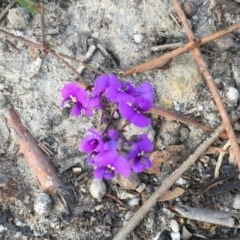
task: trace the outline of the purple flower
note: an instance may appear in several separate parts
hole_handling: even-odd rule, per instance
[[[136,98],[133,102],[129,102],[121,101],[119,104],[119,111],[122,116],[130,122],[139,127],[146,127],[150,125],[152,121],[141,113],[148,111],[152,106],[152,103],[148,100],[144,98],[140,97],[138,98]]]
[[[80,151],[82,151],[86,153],[90,153],[94,151],[94,150],[103,151],[104,148],[103,141],[101,133],[100,133],[93,129],[92,129],[87,130],[91,133],[92,133],[92,135],[88,135],[80,142],[79,147]]]
[[[95,107],[99,109],[102,109],[101,98],[100,98],[104,93],[107,88],[108,88],[110,83],[113,84],[119,81],[115,75],[113,74],[109,74],[111,75],[102,75],[96,78],[94,85],[94,87],[92,93],[92,97],[90,101],[90,106]]]
[[[94,161],[94,162],[97,167],[94,171],[94,177],[100,179],[104,178],[108,179],[112,179],[115,175],[117,173],[118,173],[127,178],[129,177],[130,173],[130,167],[128,162],[124,157],[120,156],[118,156],[116,151],[112,150],[107,150],[95,156]]]
[[[82,110],[84,110],[87,116],[91,116],[93,113],[92,114],[92,110],[89,106],[89,101],[87,92],[79,87],[76,83],[72,82],[67,84],[62,88],[61,93],[62,97],[64,98],[61,104],[61,107],[64,107],[65,103],[65,102],[70,101],[73,103],[72,114],[76,116],[78,116],[81,114]]]
[[[152,84],[149,83],[149,82],[145,82],[143,83],[137,87],[135,89],[135,94],[134,96],[138,97],[142,97],[148,100],[152,103],[153,103],[154,97],[153,88]]]
[[[115,81],[110,83],[109,86],[106,91],[106,97],[113,102],[128,101],[133,101],[134,99],[135,88],[133,86],[130,82],[125,82],[121,84],[119,81]]]
[[[153,151],[153,145],[151,141],[147,136],[146,134],[143,134],[139,136],[138,139],[132,142],[132,150],[130,150],[127,156],[128,161],[129,160],[132,170],[137,173],[144,171],[146,169],[151,167],[153,165],[152,164],[148,157],[145,156],[145,154]]]

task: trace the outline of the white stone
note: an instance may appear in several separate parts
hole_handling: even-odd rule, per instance
[[[37,214],[42,215],[48,214],[52,208],[52,200],[50,196],[46,193],[40,193],[36,198],[34,204],[34,209]]]
[[[172,240],[180,240],[180,233],[178,232],[174,232],[170,234],[172,235],[171,236]]]
[[[131,207],[139,205],[139,199],[138,198],[135,198],[131,199],[128,203],[129,206]]]
[[[224,92],[225,102],[230,106],[236,106],[239,98],[239,92],[236,88],[232,87],[226,87]]]
[[[135,34],[134,36],[133,34],[134,41],[137,43],[141,43],[143,39],[143,36],[140,34]]]
[[[180,227],[177,221],[175,220],[171,220],[170,222],[170,226],[173,232],[179,232],[180,228]]]
[[[20,232],[16,232],[16,235],[15,233],[14,238],[17,238],[18,239],[22,237],[22,232],[18,231]]]
[[[240,194],[237,194],[235,198],[234,199],[233,204],[233,208],[236,209],[240,209]]]
[[[181,177],[176,181],[177,184],[182,185],[186,184],[188,182],[186,180]]]
[[[4,231],[5,229],[3,225],[0,225],[0,233]]]
[[[90,187],[90,193],[95,199],[99,200],[105,195],[106,191],[106,185],[103,180],[95,179],[94,178],[91,182]]]

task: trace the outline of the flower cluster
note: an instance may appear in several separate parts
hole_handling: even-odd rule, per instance
[[[151,167],[151,162],[146,154],[153,151],[153,145],[145,133],[139,136],[134,136],[131,140],[127,142],[127,147],[125,146],[124,141],[119,132],[114,129],[110,129],[107,133],[101,133],[93,129],[89,129],[90,135],[88,135],[81,141],[79,146],[80,150],[88,154],[88,164],[95,166],[94,176],[97,178],[103,178],[110,179],[114,177],[116,172],[125,177],[129,177],[131,169],[135,172],[138,173],[143,171],[147,168]]]
[[[66,101],[70,101],[73,105],[72,111],[73,115],[77,116],[81,114],[83,109],[88,117],[92,115],[92,108],[103,109],[102,99],[105,98],[109,101],[118,105],[118,109],[122,117],[138,127],[148,127],[151,123],[150,119],[143,115],[143,113],[147,112],[152,106],[154,98],[153,92],[153,88],[151,84],[147,82],[145,82],[135,88],[130,82],[121,83],[118,79],[113,73],[109,75],[102,75],[97,78],[95,82],[93,90],[90,99],[88,96],[87,92],[79,87],[76,83],[72,82],[65,85],[62,90],[62,96],[64,99],[62,102],[62,108]]]
[[[61,92],[63,99],[61,106],[63,107],[67,101],[71,103],[72,107],[72,114],[78,116],[84,111],[87,117],[93,114],[93,108],[106,110],[108,105],[105,103],[111,103],[111,105],[115,105],[122,117],[129,122],[139,127],[146,127],[150,125],[152,121],[143,114],[151,108],[154,100],[153,89],[152,84],[145,82],[135,88],[130,82],[121,83],[113,73],[109,75],[102,75],[96,78],[90,98],[86,90],[79,87],[76,83],[72,82],[67,84],[63,87]],[[117,172],[125,177],[129,177],[131,171],[138,173],[143,171],[147,168],[151,168],[151,162],[147,156],[153,149],[153,145],[150,139],[144,134],[137,136],[135,135],[127,140],[123,133],[123,129],[118,130],[113,123],[113,118],[108,123],[104,131],[100,132],[94,129],[88,129],[89,133],[80,143],[79,147],[81,151],[88,154],[88,163],[94,167],[94,176],[99,179],[103,178],[110,179],[114,177]]]

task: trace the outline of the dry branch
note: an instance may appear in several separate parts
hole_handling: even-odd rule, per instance
[[[73,210],[75,203],[75,199],[72,198],[72,193],[67,189],[63,183],[59,178],[55,170],[44,154],[40,149],[37,144],[37,142],[27,128],[23,126],[20,118],[18,114],[12,106],[9,110],[6,110],[7,114],[6,113],[7,123],[9,128],[13,128],[17,134],[19,138],[18,142],[20,149],[29,165],[32,170],[37,178],[40,184],[43,191],[51,195],[55,201],[56,205],[62,209],[58,210],[68,213]],[[62,202],[64,202],[63,199],[65,200],[65,205],[63,206]]]
[[[182,46],[177,49],[163,55],[159,57],[145,62],[139,65],[130,68],[122,71],[126,75],[145,71],[153,69],[160,67],[164,65],[170,60],[175,57],[179,55],[189,51],[195,48],[207,43],[216,39],[224,36],[240,28],[240,23],[237,23],[223,30],[217,32],[206,37],[199,39],[194,39],[192,40],[188,43]]]
[[[158,200],[181,176],[184,172],[188,170],[190,166],[192,166],[201,155],[202,153],[206,151],[209,146],[217,139],[224,129],[224,125],[220,125],[217,129],[211,136],[198,147],[192,155],[190,155],[188,159],[176,170],[168,177],[165,180],[162,184],[154,193],[144,204],[120,230],[117,234],[113,239],[114,240],[125,240],[130,233],[139,223],[148,212],[151,208]]]
[[[198,64],[202,73],[204,76],[211,92],[221,117],[231,144],[236,160],[238,166],[239,172],[240,170],[240,150],[238,142],[233,129],[232,125],[222,101],[219,93],[215,83],[207,66],[202,56],[201,52],[198,48],[194,48],[191,52],[194,58]],[[181,21],[188,37],[189,41],[193,41],[195,38],[184,12],[183,11],[181,5],[178,0],[173,0],[173,3]]]

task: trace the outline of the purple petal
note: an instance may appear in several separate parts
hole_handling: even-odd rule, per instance
[[[113,140],[109,140],[111,141],[107,141],[104,145],[104,149],[107,150],[115,150],[116,152],[117,148],[117,141]]]
[[[113,165],[111,164],[115,161],[114,160],[117,156],[117,152],[113,150],[107,150],[102,153],[100,153],[95,157],[94,162],[97,164],[109,165],[107,164]]]
[[[114,129],[109,129],[108,132],[108,136],[112,139],[116,140],[118,137],[118,132]]]
[[[143,172],[146,167],[145,164],[141,163],[140,158],[135,158],[133,161],[131,166],[134,172],[136,173]]]
[[[135,112],[135,113],[129,120],[131,123],[138,127],[143,127],[141,128],[149,126],[151,124],[151,120],[145,116],[139,113]]]
[[[94,158],[96,155],[96,154],[97,153],[93,152],[89,154],[87,160],[89,165],[95,165]]]
[[[65,103],[66,102],[70,100],[70,97],[68,98],[63,99],[62,104],[61,102],[61,107],[64,107]]]
[[[79,89],[80,89],[76,83],[72,82],[70,83],[69,83],[63,86],[62,91],[61,89],[61,94],[64,99],[65,97],[65,99],[70,97],[70,95],[75,95],[75,92]]]
[[[149,83],[149,82],[145,82],[143,83],[137,87],[136,88],[136,92],[137,96],[140,96],[148,100],[152,103],[154,99],[153,88],[152,84]]]
[[[79,147],[81,152],[82,151],[86,153],[89,153],[96,149],[96,148],[99,144],[99,143],[95,136],[87,136],[80,142]]]
[[[110,179],[114,178],[115,174],[116,173],[112,170],[110,170],[108,169],[106,173],[105,171],[104,178],[106,179]]]
[[[130,121],[133,116],[135,113],[135,112],[132,106],[130,106],[125,102],[121,101],[123,102],[120,102],[118,107],[119,109],[120,114],[125,118]]]
[[[85,109],[86,108],[88,107],[88,103],[89,101],[87,92],[84,90],[79,88],[75,93],[74,97],[75,96],[77,100],[77,101],[81,103]]]
[[[86,116],[90,117],[91,116],[93,115],[93,111],[91,107],[87,107],[86,109],[85,107],[85,112]]]
[[[153,145],[152,141],[148,138],[147,139],[147,135],[145,134],[143,134],[139,136],[139,141],[140,139],[140,137],[144,136],[145,138],[138,142],[136,144],[139,151],[140,152],[144,151],[145,153],[148,152],[152,152],[153,150]]]
[[[134,158],[138,155],[139,151],[137,150],[133,150],[129,151],[126,158],[128,159],[126,160],[130,160]]]
[[[135,98],[131,95],[125,92],[123,92],[119,91],[117,95],[115,95],[115,102],[119,102],[118,103],[122,101],[127,102],[134,102]]]
[[[148,100],[141,97],[138,98],[137,97],[134,103],[134,107],[135,105],[139,110],[139,111],[143,112],[147,111],[152,107],[152,103]]]
[[[142,156],[143,160],[144,158],[146,168],[148,169],[148,168],[152,167],[152,163],[149,158],[145,157],[147,156]]]
[[[123,176],[127,178],[129,177],[130,173],[130,166],[128,162],[125,158],[118,156],[120,157],[115,158],[115,162],[114,160],[113,166],[117,172],[121,174]]]
[[[116,96],[117,96],[119,92],[118,88],[115,87],[115,86],[111,86],[106,89],[106,94],[105,94],[107,98],[114,102],[116,102]]]
[[[109,77],[109,86],[112,86],[118,89],[121,88],[121,84],[117,77],[113,74],[110,74]]]
[[[92,97],[95,97],[100,94],[104,92],[109,85],[109,76],[107,75],[102,75],[98,77],[97,77],[94,84],[94,88],[92,93]]]
[[[77,102],[73,107],[72,110],[72,114],[75,116],[79,116],[81,114],[82,106],[81,104]]]
[[[102,179],[106,170],[107,170],[107,167],[105,166],[101,166],[94,170],[94,174],[93,172],[95,178],[100,179]]]

